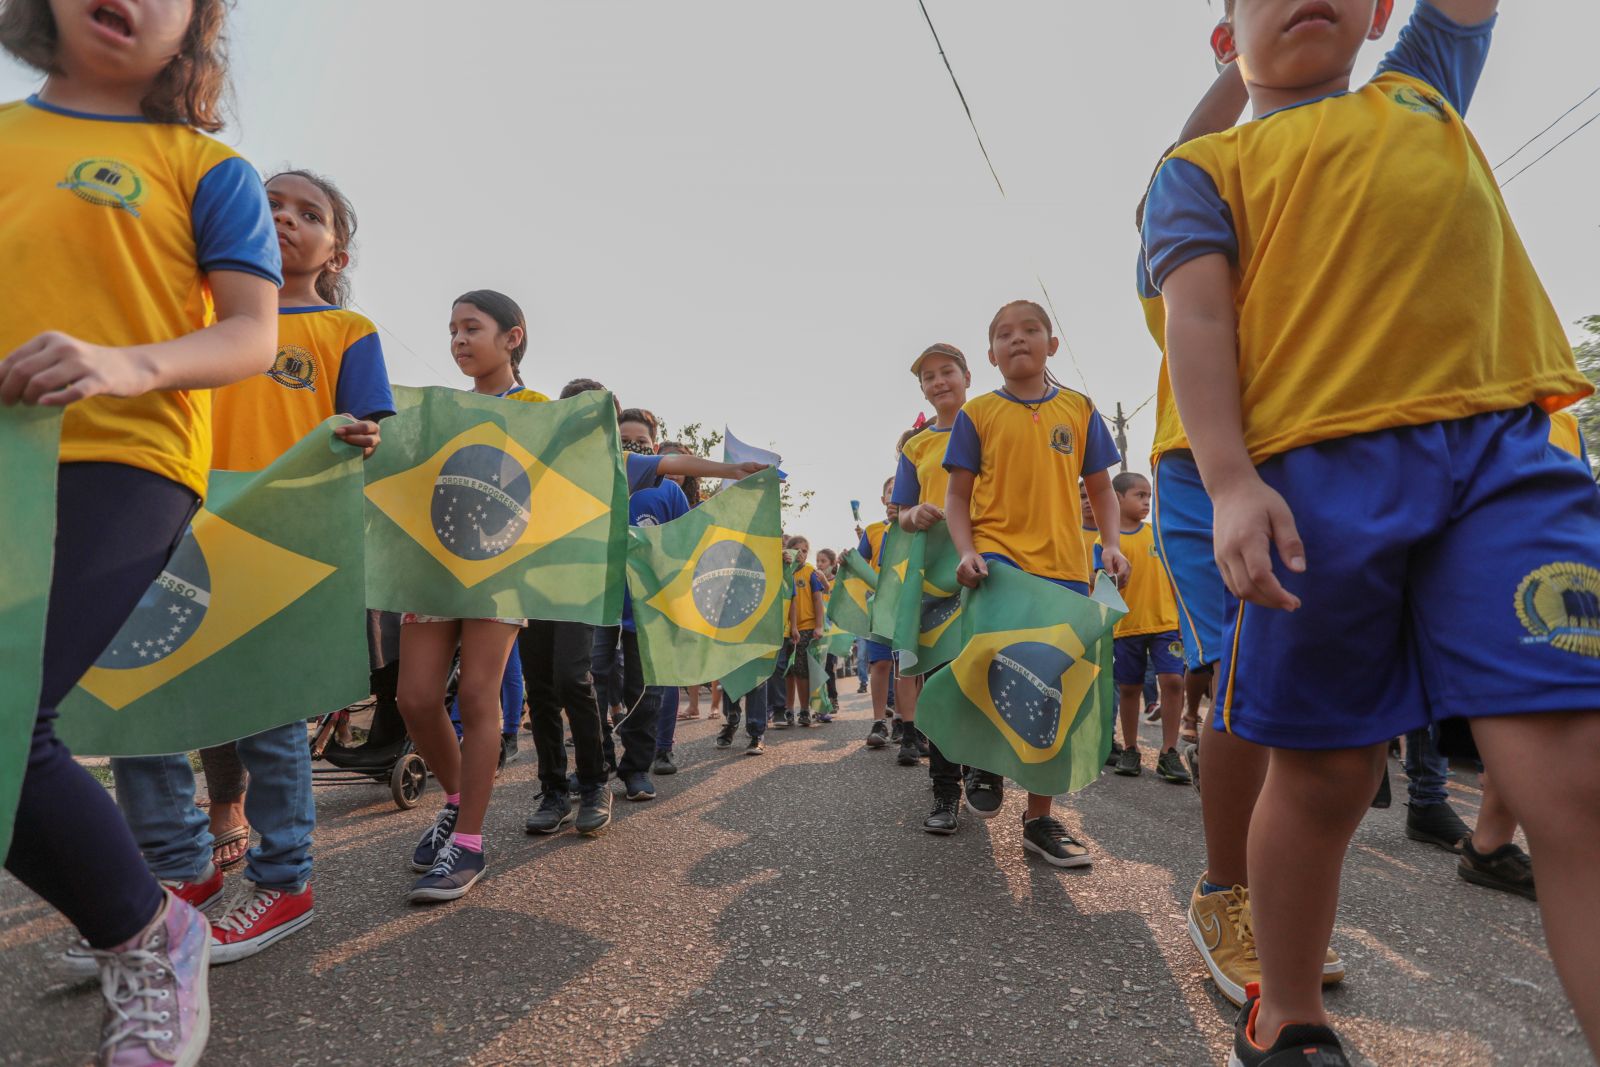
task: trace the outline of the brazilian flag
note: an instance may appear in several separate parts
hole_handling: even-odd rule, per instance
[[[1009,566],[992,565],[987,579],[967,596],[960,622],[965,645],[947,670],[928,678],[918,703],[917,724],[951,761],[1003,774],[1031,792],[1048,795],[1078,790],[1097,778],[1111,744],[1117,697],[1112,678],[1112,630],[1126,610],[1109,577],[1102,576],[1091,599]]]
[[[870,618],[871,604],[879,575],[853,550],[846,550],[839,558],[839,567],[827,605],[826,616],[828,621],[845,632],[862,637],[872,637]]]
[[[963,604],[956,576],[959,559],[944,521],[929,529],[914,534],[893,525],[884,539],[876,592],[871,610],[871,626],[874,637],[903,654],[900,666],[902,674],[924,674],[952,660],[961,648],[959,619]]]
[[[809,709],[815,714],[831,714],[835,709],[827,691],[828,673],[826,667],[826,657],[830,650],[826,639],[812,641],[808,646],[807,653],[808,679],[810,691]]]
[[[609,392],[593,391],[556,403],[526,403],[438,387],[395,389],[397,414],[384,423],[384,440],[366,467],[368,606],[454,618],[523,618],[614,625],[621,615],[627,523],[627,488],[620,457],[614,403]]]
[[[783,636],[780,486],[777,471],[769,468],[732,485],[685,515],[661,526],[629,528],[628,579],[645,683],[652,685],[693,685],[722,675],[781,646]]]
[[[55,540],[57,463],[62,409],[21,405],[0,410],[0,456],[4,457],[7,499],[0,511],[0,635],[0,857],[9,851],[11,830],[39,704],[43,662],[43,646]]]
[[[360,451],[335,439],[331,429],[346,419],[329,419],[260,473],[212,472],[206,501],[164,568],[103,653],[62,705],[58,732],[77,753],[135,755],[181,752],[223,742],[345,706],[369,694],[362,544],[362,461]]]
[[[777,650],[742,665],[720,679],[724,695],[727,699],[736,700],[740,699],[768,680],[776,670]]]

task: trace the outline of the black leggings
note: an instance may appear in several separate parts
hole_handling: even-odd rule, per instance
[[[5,868],[69,919],[94,948],[108,948],[130,940],[148,925],[162,904],[162,889],[150,872],[122,816],[105,789],[77,763],[53,731],[56,707],[110,642],[165,565],[197,508],[197,497],[185,487],[142,469],[111,463],[73,463],[59,467],[55,556],[46,625],[41,696]]]

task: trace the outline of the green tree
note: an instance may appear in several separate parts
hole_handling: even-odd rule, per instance
[[[662,438],[684,444],[696,455],[706,458],[720,458],[723,435],[720,431],[706,428],[703,423],[697,421],[685,424],[673,433],[663,423]],[[797,490],[792,481],[785,479],[781,484],[781,505],[786,516],[793,516],[801,514],[808,510],[814,495],[814,490]],[[720,489],[720,482],[708,479],[701,482],[702,499],[708,498]]]
[[[1578,325],[1583,328],[1585,335],[1574,348],[1574,355],[1578,368],[1591,382],[1600,388],[1600,315],[1592,315],[1578,321]],[[1600,456],[1600,397],[1591,396],[1575,404],[1574,409],[1586,447],[1591,457]]]

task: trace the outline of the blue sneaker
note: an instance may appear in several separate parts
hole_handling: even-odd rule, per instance
[[[624,780],[626,795],[630,801],[646,801],[654,799],[657,794],[649,775],[642,772],[636,772],[626,776]]]
[[[483,852],[462,849],[451,840],[439,850],[437,864],[426,874],[417,880],[407,897],[412,904],[455,900],[465,895],[484,873],[485,861]]]
[[[425,832],[415,850],[411,863],[412,869],[419,872],[430,872],[438,861],[439,854],[443,848],[451,839],[459,812],[458,806],[446,804],[437,816],[433,825]]]

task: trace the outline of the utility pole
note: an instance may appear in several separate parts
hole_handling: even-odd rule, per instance
[[[1128,419],[1123,416],[1123,405],[1119,401],[1116,406],[1116,416],[1113,422],[1115,434],[1115,442],[1121,456],[1121,463],[1120,468],[1123,473],[1127,473],[1128,467],[1127,455],[1128,447],[1126,432]]]

